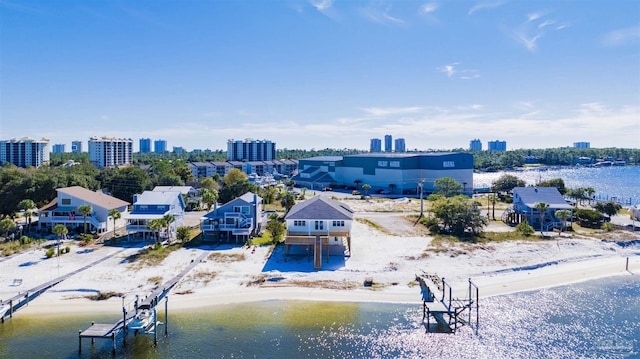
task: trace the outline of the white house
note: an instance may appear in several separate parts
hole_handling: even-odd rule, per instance
[[[161,219],[168,215],[173,217],[174,221],[168,224],[169,228],[168,234],[164,228],[161,232],[161,237],[170,238],[175,238],[177,228],[183,225],[184,221],[185,202],[180,192],[174,191],[145,191],[141,194],[134,196],[133,210],[125,217],[127,223],[126,227],[128,238],[134,237],[145,239],[153,239],[156,231],[146,227],[148,223],[153,220]]]
[[[322,265],[323,249],[328,260],[331,247],[340,248],[346,248],[345,254],[351,255],[351,231],[353,219],[353,211],[343,203],[333,200],[325,196],[317,196],[293,206],[285,217],[287,228],[285,240],[285,255],[288,255],[291,245],[313,247],[314,259],[314,268],[319,269]]]
[[[81,206],[88,205],[92,208],[92,212],[86,217],[88,231],[92,232],[101,233],[113,230],[114,223],[109,213],[112,209],[116,209],[121,213],[121,217],[125,217],[128,213],[128,207],[129,203],[103,193],[89,190],[79,186],[74,186],[70,187],[62,188],[57,189],[57,198],[49,204],[39,210],[38,221],[40,229],[51,229],[58,224],[62,224],[66,226],[71,230],[75,230],[83,233],[85,220],[83,214],[77,209]],[[124,219],[120,219],[116,221],[116,227],[124,225]]]

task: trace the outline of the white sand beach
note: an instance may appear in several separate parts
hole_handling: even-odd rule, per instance
[[[112,254],[110,258],[73,276],[50,289],[19,311],[18,315],[89,313],[121,313],[123,298],[115,297],[101,301],[89,300],[88,295],[111,291],[123,294],[125,303],[131,302],[136,294],[143,297],[149,294],[157,284],[168,281],[203,253],[208,255],[175,286],[169,295],[169,310],[186,310],[224,304],[269,300],[296,300],[421,303],[420,288],[414,284],[415,274],[428,273],[444,277],[460,297],[464,296],[470,279],[479,287],[480,298],[508,293],[538,289],[615,275],[635,275],[640,281],[640,245],[621,246],[613,242],[574,234],[552,235],[544,240],[496,242],[484,244],[435,245],[425,231],[415,226],[400,213],[362,212],[365,207],[349,203],[356,211],[355,218],[366,218],[380,226],[380,231],[361,221],[354,221],[352,236],[352,256],[332,255],[321,270],[314,270],[312,261],[305,255],[291,256],[285,261],[282,245],[272,252],[268,246],[252,248],[224,245],[178,250],[170,254],[159,266],[144,266],[129,260],[145,245],[141,243],[128,247],[96,245],[84,248],[70,242],[65,242],[71,249],[70,253],[46,260],[43,249],[35,249],[0,261],[0,299],[6,299]],[[494,222],[487,231],[504,231],[510,228]],[[374,287],[363,287],[365,279],[373,279]]]

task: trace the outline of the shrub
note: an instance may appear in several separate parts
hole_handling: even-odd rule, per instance
[[[580,226],[590,228],[600,228],[603,222],[602,219],[602,213],[596,210],[584,209],[579,208],[574,211],[574,218],[579,222]]]
[[[30,244],[32,241],[32,239],[27,236],[22,236],[20,239],[20,244],[24,245],[26,244]]]
[[[67,245],[64,249],[64,253],[70,253],[70,247],[68,246]]]
[[[46,258],[51,258],[54,254],[55,253],[55,249],[53,248],[49,248],[45,253]]]
[[[609,222],[604,222],[601,228],[607,232],[611,232],[613,229],[613,225]]]
[[[521,222],[516,226],[516,230],[520,233],[525,236],[529,236],[533,234],[535,232],[533,227],[526,222]]]
[[[77,237],[80,242],[80,244],[79,245],[84,247],[92,243],[93,243],[93,236],[90,234],[81,234]]]

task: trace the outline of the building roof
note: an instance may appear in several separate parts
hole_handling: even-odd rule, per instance
[[[171,205],[176,200],[176,196],[182,198],[178,192],[172,191],[148,191],[148,190],[136,196],[135,205],[155,205],[164,204]]]
[[[79,186],[74,186],[70,187],[62,188],[57,189],[58,195],[59,198],[61,193],[74,197],[96,206],[107,209],[114,209],[129,205],[130,203],[105,194],[104,193],[92,191]]]
[[[180,193],[185,195],[189,194],[189,192],[194,190],[195,189],[191,186],[158,186],[154,187],[153,191],[159,191],[176,192],[180,192]]]
[[[325,196],[319,195],[303,202],[294,205],[285,217],[286,220],[320,220],[324,219],[335,220],[353,220],[353,211],[346,205],[340,202],[331,199]]]
[[[517,187],[513,189],[514,201],[518,200],[530,208],[535,208],[536,203],[542,202],[548,204],[550,208],[559,209],[572,209],[573,207],[567,203],[556,187]]]

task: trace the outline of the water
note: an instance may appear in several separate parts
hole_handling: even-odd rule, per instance
[[[152,336],[128,336],[125,349],[118,342],[117,357],[135,358],[450,358],[640,358],[640,280],[637,275],[627,275],[537,291],[481,299],[479,335],[475,335],[469,327],[463,327],[455,335],[426,333],[421,321],[421,305],[276,301],[222,306],[200,311],[185,312],[169,312],[169,336],[159,335],[158,347],[154,347]],[[78,329],[85,329],[91,320],[116,320],[118,316],[96,318],[96,316],[32,318],[24,312],[0,326],[0,358],[111,358],[110,341],[98,340],[92,349],[89,340],[83,341],[83,354],[78,356]]]
[[[582,167],[564,168],[555,168],[551,167],[547,170],[543,171],[539,170],[530,170],[515,172],[474,173],[474,188],[490,187],[501,175],[505,173],[513,175],[525,181],[527,185],[534,185],[538,182],[556,178],[562,178],[567,188],[591,187],[594,188],[596,198],[606,200],[614,197],[622,202],[627,203],[630,199],[632,205],[640,204],[640,166],[614,166],[612,167],[586,168]]]

